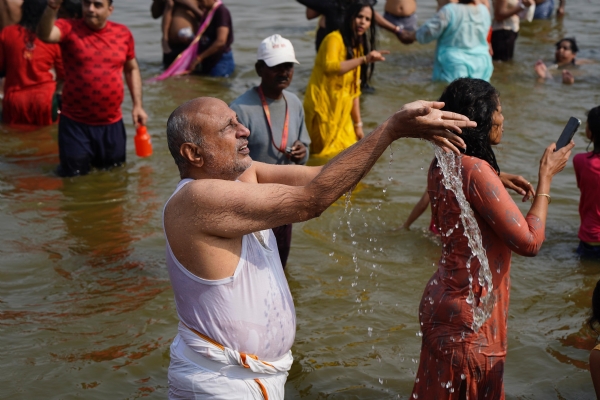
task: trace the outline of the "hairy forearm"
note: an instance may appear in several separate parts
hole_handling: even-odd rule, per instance
[[[342,195],[351,189],[365,176],[388,146],[393,142],[386,129],[389,122],[388,120],[369,135],[337,156],[326,165],[310,184],[305,187],[307,198],[311,204],[313,212],[319,215]]]

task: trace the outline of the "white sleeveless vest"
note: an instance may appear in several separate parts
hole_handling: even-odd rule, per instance
[[[294,305],[278,254],[276,240],[271,230],[260,232],[268,248],[264,248],[253,234],[243,235],[240,259],[233,276],[218,280],[207,280],[197,277],[180,264],[174,255],[165,232],[167,265],[174,294],[177,312],[182,323],[216,341],[226,347],[257,356],[263,361],[276,360],[284,356],[291,348],[295,338],[296,325]],[[201,340],[195,343],[195,338],[188,331],[181,335],[189,347],[201,353],[205,347]],[[186,184],[193,179],[183,179],[178,185],[171,198]],[[164,208],[163,210],[163,230],[164,228]]]

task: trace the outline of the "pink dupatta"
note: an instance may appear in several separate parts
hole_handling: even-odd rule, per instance
[[[148,82],[156,82],[175,76],[180,75],[188,71],[191,64],[197,56],[198,47],[200,39],[211,22],[215,12],[222,3],[220,0],[217,0],[199,28],[197,34],[194,39],[190,44],[161,75],[148,80]]]

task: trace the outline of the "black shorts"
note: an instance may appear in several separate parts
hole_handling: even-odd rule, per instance
[[[99,169],[107,169],[124,164],[126,156],[126,132],[122,119],[113,124],[103,125],[90,125],[77,122],[61,114],[58,133],[60,165],[56,173],[61,176],[70,176],[83,175],[88,174],[92,166]]]
[[[501,29],[492,31],[491,42],[492,47],[493,51],[493,60],[502,61],[507,61],[512,60],[514,53],[515,43],[519,33],[514,31]]]

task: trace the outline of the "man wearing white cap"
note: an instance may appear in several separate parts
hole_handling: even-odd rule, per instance
[[[289,40],[275,34],[263,40],[258,48],[255,69],[261,80],[260,85],[250,89],[232,102],[229,107],[236,112],[239,122],[249,129],[250,134],[248,146],[252,160],[272,164],[305,164],[308,158],[308,148],[310,144],[310,138],[305,126],[302,102],[292,93],[286,90],[292,81],[294,70],[294,64],[298,64],[292,44]],[[284,268],[290,251],[292,229],[293,225],[289,224],[273,229],[277,242],[280,258]]]

